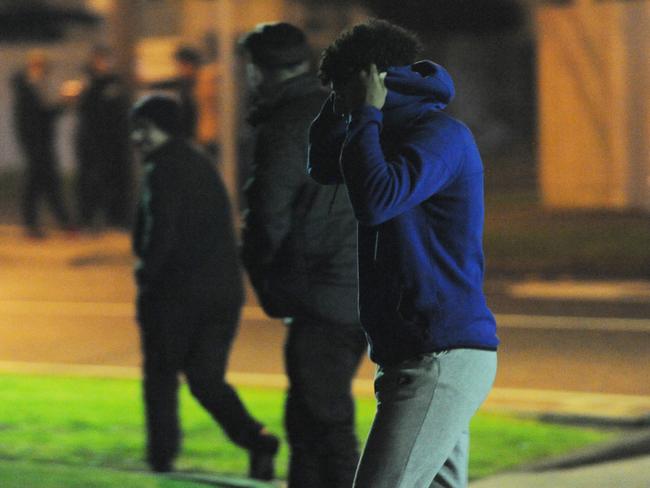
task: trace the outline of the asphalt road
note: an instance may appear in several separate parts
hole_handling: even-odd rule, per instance
[[[140,364],[137,330],[134,323],[132,300],[135,292],[131,278],[131,261],[128,235],[113,233],[93,237],[83,236],[73,239],[55,235],[44,241],[27,241],[18,228],[0,225],[0,362],[85,364],[109,366],[136,366]],[[497,387],[578,391],[640,395],[650,395],[650,384],[647,380],[650,363],[650,305],[642,300],[630,302],[570,299],[541,300],[534,297],[518,298],[511,296],[503,283],[488,283],[488,300],[497,315],[501,342]],[[239,373],[283,374],[282,347],[286,326],[264,316],[249,290],[249,297],[231,357],[230,370]],[[366,358],[360,369],[358,378],[371,379],[375,368]]]

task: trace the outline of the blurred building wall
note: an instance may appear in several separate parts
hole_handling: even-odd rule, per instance
[[[650,55],[650,1],[644,0],[631,2],[578,0],[560,5],[547,5],[539,7],[537,14],[538,43],[540,180],[544,204],[551,207],[570,208],[632,208],[650,210]]]

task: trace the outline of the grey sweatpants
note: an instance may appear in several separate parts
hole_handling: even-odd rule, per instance
[[[490,391],[496,372],[496,352],[470,349],[457,349],[438,353],[429,354],[388,367],[379,367],[375,379],[375,392],[377,400],[377,412],[358,467],[354,488],[426,488],[435,487],[458,488],[467,486],[469,435],[469,421]]]

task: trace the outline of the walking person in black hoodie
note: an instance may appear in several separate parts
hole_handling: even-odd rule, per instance
[[[378,365],[375,383],[377,410],[355,479],[355,488],[466,487],[470,420],[490,390],[496,371],[498,340],[495,321],[483,294],[483,166],[473,135],[464,124],[442,112],[454,95],[454,82],[443,67],[426,60],[416,62],[420,43],[412,33],[383,20],[360,24],[342,34],[323,53],[319,76],[334,90],[310,129],[310,174],[323,185],[344,182],[358,221],[358,239],[360,319],[370,341],[370,356]]]
[[[347,195],[332,188],[323,187],[310,180],[306,173],[308,128],[326,97],[309,65],[309,49],[303,32],[288,23],[262,24],[241,41],[247,54],[249,80],[256,89],[257,97],[250,120],[257,130],[252,176],[245,190],[248,205],[243,236],[243,261],[261,303],[269,316],[284,318],[288,325],[288,335],[285,346],[285,362],[290,384],[286,403],[285,420],[290,446],[289,488],[347,488],[351,486],[358,457],[351,383],[367,344],[357,320],[356,255],[356,225]]]
[[[247,412],[234,389],[223,379],[230,349],[236,330],[243,298],[243,290],[227,193],[214,167],[204,155],[183,139],[179,104],[169,97],[154,95],[140,100],[132,110],[132,141],[142,154],[145,167],[141,198],[133,236],[133,249],[138,258],[135,274],[138,287],[137,312],[143,353],[144,393],[147,429],[147,457],[152,470],[160,472],[171,471],[181,442],[177,408],[178,373],[184,373],[192,394],[222,427],[233,442],[250,452],[250,477],[266,480],[273,479],[273,460],[278,448],[278,439],[266,432],[262,425]]]

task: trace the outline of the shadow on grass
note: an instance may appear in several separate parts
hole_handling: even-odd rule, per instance
[[[0,433],[0,459],[12,459],[19,463],[32,463],[37,466],[49,462],[72,467],[141,472],[147,468],[142,459],[144,448],[140,383],[129,379],[45,377],[16,374],[0,374],[0,404],[14,406],[3,415],[4,428]],[[611,438],[611,434],[596,430],[546,424],[535,420],[481,413],[474,418],[471,426],[472,438],[470,462],[470,478],[476,479],[523,464],[573,451]],[[177,467],[182,476],[199,476],[206,479],[214,479],[212,472],[233,480],[247,472],[248,458],[246,453],[229,442],[207,413],[198,406],[184,386],[181,390],[181,417],[183,421],[184,440]],[[243,401],[266,426],[284,439],[276,463],[276,472],[279,479],[286,476],[288,452],[282,419],[284,392],[276,389],[262,388],[240,388]],[[362,442],[366,437],[374,415],[375,403],[372,397],[358,397],[356,401],[358,436]],[[38,487],[58,488],[58,485],[42,484]]]

